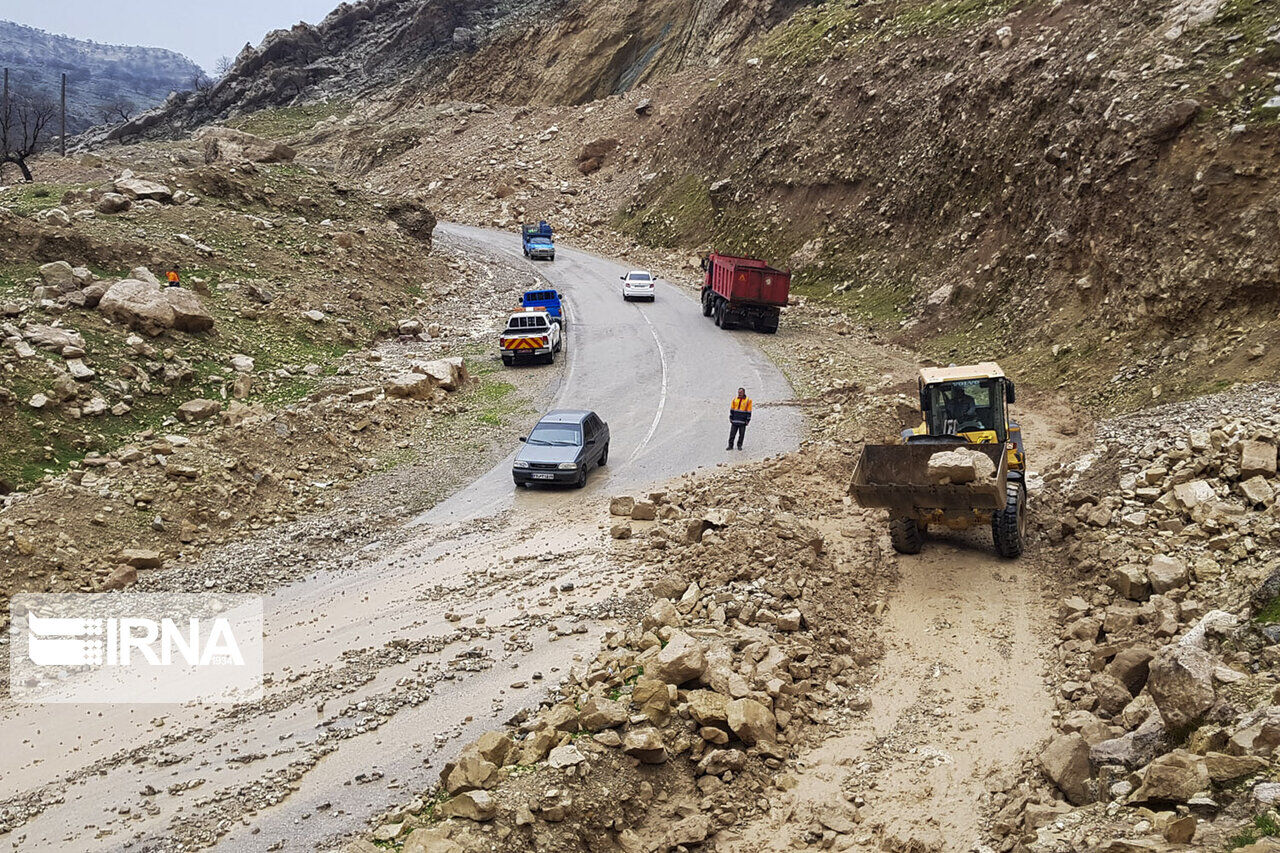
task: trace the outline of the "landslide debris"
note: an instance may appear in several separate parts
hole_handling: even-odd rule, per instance
[[[800,748],[865,710],[858,688],[881,652],[870,626],[883,583],[874,560],[846,560],[849,551],[877,553],[876,536],[855,527],[840,528],[835,546],[815,523],[824,506],[839,499],[850,464],[840,451],[824,450],[819,458],[794,455],[746,466],[703,480],[692,478],[645,497],[617,496],[608,508],[629,518],[636,535],[617,546],[616,557],[651,569],[644,614],[636,623],[610,632],[598,657],[577,666],[540,709],[519,714],[506,728],[482,735],[442,769],[440,786],[394,812],[372,835],[401,849],[478,849],[632,850],[694,848],[739,822],[768,809],[770,792],[788,788],[787,764]],[[832,804],[829,821],[852,828],[858,809],[849,802]]]
[[[1065,553],[1074,580],[1062,590],[1058,612],[1055,734],[1037,760],[1028,763],[1018,784],[995,802],[993,832],[1004,850],[1130,850],[1221,849],[1276,819],[1275,749],[1280,743],[1280,690],[1276,676],[1280,642],[1280,518],[1276,503],[1280,389],[1273,385],[1257,385],[1099,423],[1094,449],[1080,459],[1046,470],[1038,522],[1046,541]]]

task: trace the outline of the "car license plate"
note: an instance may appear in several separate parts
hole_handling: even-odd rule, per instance
[[[542,472],[536,472],[532,474],[532,479],[546,480],[550,480],[554,479],[554,474],[550,473]]]

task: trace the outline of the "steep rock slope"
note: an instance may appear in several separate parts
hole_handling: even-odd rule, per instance
[[[316,26],[305,23],[269,33],[257,47],[245,45],[230,70],[210,92],[182,94],[161,108],[115,128],[107,139],[170,136],[237,113],[300,102],[397,91],[409,79],[441,80],[455,58],[470,50],[491,26],[516,25],[536,14],[536,9],[507,1],[499,5],[482,0],[367,0],[356,3],[342,3]]]

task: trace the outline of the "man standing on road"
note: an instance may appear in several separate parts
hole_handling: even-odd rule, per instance
[[[741,451],[746,428],[751,419],[752,411],[752,400],[745,394],[745,389],[740,387],[737,393],[737,397],[732,400],[730,410],[730,419],[731,427],[727,449],[732,451],[736,435],[737,449]]]

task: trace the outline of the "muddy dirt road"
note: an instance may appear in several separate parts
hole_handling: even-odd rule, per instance
[[[0,725],[8,747],[0,759],[0,842],[22,850],[175,850],[217,844],[227,850],[307,850],[331,848],[408,792],[427,789],[464,739],[532,704],[583,655],[592,654],[611,616],[621,615],[616,595],[638,579],[600,556],[605,495],[639,487],[724,460],[786,451],[796,447],[803,422],[795,411],[777,407],[751,425],[747,454],[726,454],[727,404],[737,386],[745,384],[758,402],[792,396],[785,379],[757,349],[750,333],[717,330],[685,293],[663,282],[654,304],[624,304],[617,285],[625,267],[561,246],[556,262],[535,269],[569,299],[568,357],[561,373],[538,404],[595,408],[611,424],[611,462],[581,491],[513,491],[508,459],[379,545],[366,549],[351,570],[316,575],[278,590],[265,601],[267,689],[261,705],[212,707],[145,705],[0,706]],[[443,225],[439,234],[497,262],[529,266],[514,235]]]
[[[778,850],[783,834],[822,823],[834,803],[847,799],[859,806],[861,821],[852,850],[982,851],[984,805],[988,795],[1013,783],[1021,761],[1052,733],[1053,698],[1046,684],[1052,644],[1049,619],[1052,566],[1034,548],[1014,562],[995,555],[988,529],[961,532],[931,532],[921,555],[893,555],[886,532],[881,541],[887,571],[898,576],[885,601],[881,635],[886,652],[864,694],[869,708],[851,727],[803,754],[797,764],[795,789],[779,797],[770,813],[748,826],[728,849],[744,853]],[[1033,472],[1080,450],[1079,416],[1051,400],[1020,409]],[[835,559],[865,560],[832,537]]]

